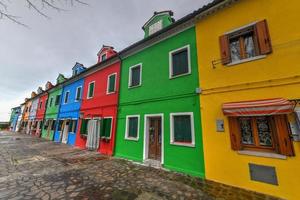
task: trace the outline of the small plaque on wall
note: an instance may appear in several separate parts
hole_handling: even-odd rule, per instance
[[[270,184],[274,185],[278,185],[277,175],[275,167],[271,166],[257,165],[258,164],[249,163],[249,167],[250,175],[251,180],[261,182]]]
[[[217,119],[216,122],[216,128],[217,132],[224,132],[225,131],[224,126],[224,120],[222,119]]]

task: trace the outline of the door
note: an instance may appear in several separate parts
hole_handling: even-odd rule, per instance
[[[97,150],[99,147],[100,129],[100,121],[98,120],[89,120],[88,123],[87,128],[88,126],[88,134],[87,138],[86,147],[88,150]]]
[[[64,123],[62,131],[62,143],[63,143],[67,144],[68,138],[69,123],[69,120],[65,120]]]
[[[149,143],[148,158],[151,159],[161,161],[161,141],[162,143],[161,136],[161,117],[150,117],[149,120],[149,131],[148,129],[149,137]]]

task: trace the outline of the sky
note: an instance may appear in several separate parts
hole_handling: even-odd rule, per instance
[[[91,66],[97,62],[97,54],[103,44],[113,46],[117,52],[142,39],[144,34],[141,28],[146,21],[152,16],[154,11],[171,10],[174,12],[174,17],[176,20],[198,9],[212,0],[112,0],[108,1],[100,0],[81,0],[88,3],[88,6],[76,3],[72,5],[63,1],[56,5],[65,9],[58,12],[50,8],[44,7],[38,4],[39,0],[34,0],[40,7],[42,12],[47,14],[49,19],[42,16],[26,5],[25,0],[12,1],[4,0],[0,1],[7,3],[7,12],[14,15],[19,16],[18,20],[25,24],[30,28],[25,28],[6,19],[0,19],[0,121],[8,121],[12,106],[13,107],[20,105],[26,97],[30,97],[31,91],[36,91],[39,86],[45,87],[47,81],[54,83],[59,73],[63,74],[67,77],[71,77],[71,69],[77,61],[87,67]]]

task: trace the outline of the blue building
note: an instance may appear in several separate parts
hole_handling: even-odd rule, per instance
[[[82,95],[84,80],[83,78],[78,78],[77,74],[78,75],[86,69],[82,64],[76,63],[72,70],[72,77],[65,82],[63,86],[63,89],[61,98],[61,102],[58,115],[58,123],[54,135],[54,141],[59,142],[66,143],[64,144],[74,145],[75,143],[77,126],[78,122],[81,103]]]
[[[12,131],[16,131],[16,129],[17,123],[20,117],[21,113],[21,108],[19,105],[18,107],[12,108],[10,122],[10,130]]]

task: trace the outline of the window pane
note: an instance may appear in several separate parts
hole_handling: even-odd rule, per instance
[[[71,120],[73,121],[72,124],[72,132],[75,133],[76,133],[77,124],[77,120]]]
[[[256,123],[258,132],[259,140],[260,145],[265,146],[271,146],[273,145],[272,136],[271,127],[270,122],[268,117],[257,117],[256,119]]]
[[[68,103],[69,93],[70,92],[66,92],[65,95],[64,103]]]
[[[101,132],[101,136],[104,137],[110,138],[111,129],[111,125],[112,119],[110,118],[105,118],[107,119],[103,119],[102,127]]]
[[[174,142],[178,142],[191,143],[192,141],[191,123],[191,116],[189,115],[181,115],[179,116],[173,116],[173,120],[174,136]]]
[[[111,75],[109,78],[109,87],[108,92],[114,92],[115,90],[115,83],[116,75]]]
[[[58,95],[56,96],[55,105],[59,105],[60,100],[61,96],[62,95]]]
[[[138,129],[138,117],[131,117],[127,120],[129,120],[128,125],[128,137],[132,137],[135,138],[137,137]]]
[[[76,99],[77,101],[81,99],[81,87],[78,87],[76,93]]]
[[[178,52],[172,54],[172,64],[173,64],[172,68],[172,72],[173,72],[172,76],[175,76],[187,73],[189,72],[188,59],[188,51],[189,50],[185,49]]]
[[[136,66],[138,67],[131,68],[131,85],[129,86],[135,86],[140,85],[140,70],[141,70],[140,66]]]
[[[243,118],[239,118],[239,123],[241,131],[242,143],[245,144],[252,144],[250,145],[254,144],[253,131],[252,132],[251,122],[251,118],[246,118],[247,117]]]
[[[244,45],[246,58],[249,58],[257,56],[255,54],[255,50],[253,36],[251,33],[250,35],[246,35],[244,38]]]
[[[91,83],[89,86],[89,97],[93,97],[94,93],[94,83]]]
[[[232,62],[233,62],[241,60],[240,45],[239,38],[235,38],[235,39],[230,40],[230,46],[231,58]]]
[[[56,122],[56,120],[53,120],[52,123],[51,130],[55,130]]]
[[[106,59],[106,54],[103,54],[101,57],[101,61],[107,60]]]

